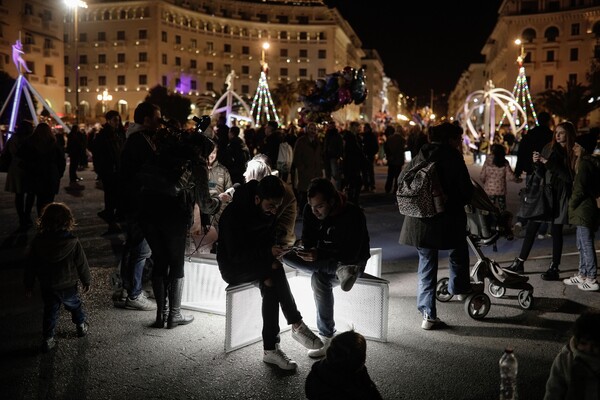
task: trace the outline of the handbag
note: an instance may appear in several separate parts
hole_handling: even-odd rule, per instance
[[[517,216],[525,219],[542,220],[546,219],[552,216],[552,194],[551,185],[547,184],[545,174],[532,173],[527,179],[526,186],[519,192],[520,200],[520,207]]]

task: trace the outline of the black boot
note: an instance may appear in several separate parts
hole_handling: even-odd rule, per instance
[[[504,269],[514,272],[521,274],[524,273],[524,261],[518,258],[518,257],[514,259],[514,261],[509,266]]]
[[[164,328],[167,321],[168,313],[168,303],[166,286],[166,282],[163,277],[156,277],[152,279],[152,284],[154,295],[156,302],[157,306],[156,315],[156,320],[151,326],[155,328]]]
[[[185,316],[181,314],[181,304],[183,288],[184,278],[177,278],[171,280],[170,284],[169,295],[169,308],[170,310],[167,322],[167,328],[171,329],[180,325],[185,325],[191,323],[194,319],[193,315]]]
[[[559,275],[560,271],[558,267],[559,267],[559,265],[554,263],[551,263],[551,264],[547,271],[546,272],[541,274],[541,278],[544,280],[549,281],[556,281],[560,280],[560,276]]]

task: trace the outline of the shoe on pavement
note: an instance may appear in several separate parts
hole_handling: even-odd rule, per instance
[[[351,290],[358,276],[359,271],[359,267],[355,265],[340,265],[336,271],[336,275],[340,282],[341,289],[346,292]]]
[[[77,333],[77,337],[83,337],[87,335],[88,334],[89,326],[88,322],[86,321],[85,321],[82,323],[77,325],[76,328]]]
[[[421,326],[423,330],[429,330],[433,329],[441,324],[441,320],[438,318],[432,318],[427,315],[428,314],[424,314],[423,319]]]
[[[130,298],[132,297],[127,297],[126,304],[126,308],[144,311],[156,310],[156,304],[151,301],[142,293],[135,299]]]
[[[584,282],[578,285],[578,289],[585,291],[598,291],[600,288],[600,286],[596,280],[597,279],[590,278],[586,278]]]
[[[523,226],[521,222],[517,222],[513,227],[513,232],[514,236],[519,236],[522,230]]]
[[[54,338],[55,337],[49,337],[51,338],[44,339],[44,341],[42,343],[42,352],[46,353],[55,348],[57,343]]]
[[[297,363],[289,358],[280,348],[277,343],[275,350],[264,350],[263,358],[263,362],[275,365],[284,370],[297,370]]]
[[[541,278],[544,280],[549,281],[559,281],[560,279],[560,275],[559,277],[560,270],[552,265],[551,265],[548,270],[544,273],[541,274]]]
[[[514,261],[507,267],[504,269],[520,274],[524,273],[524,261],[518,258],[518,257],[514,259]]]
[[[114,307],[119,308],[126,308],[126,303],[128,295],[127,290],[123,288],[115,291],[112,296],[112,299]]]
[[[308,349],[316,350],[323,347],[323,343],[319,337],[315,335],[305,323],[301,322],[300,326],[296,330],[292,325],[292,338],[294,339]]]
[[[575,275],[569,278],[563,279],[563,282],[564,284],[573,286],[574,285],[578,285],[583,284],[586,279],[586,278],[578,274],[575,274]]]
[[[325,356],[328,349],[331,343],[332,337],[322,337],[322,340],[323,346],[318,349],[308,351],[308,356],[312,358],[320,358]]]

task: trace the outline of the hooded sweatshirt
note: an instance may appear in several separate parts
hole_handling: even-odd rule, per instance
[[[26,288],[33,288],[36,276],[42,288],[54,290],[60,290],[75,286],[79,280],[85,286],[89,286],[91,278],[87,259],[79,240],[69,232],[64,231],[60,232],[50,232],[37,234],[32,241],[25,273],[24,283]]]

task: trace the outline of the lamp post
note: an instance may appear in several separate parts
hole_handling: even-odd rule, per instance
[[[268,50],[270,48],[270,44],[269,42],[265,42],[262,44],[261,57],[261,65],[262,69],[265,73],[265,75],[268,71],[268,65],[265,60],[265,56],[266,50]]]
[[[72,9],[73,13],[73,31],[75,51],[75,95],[75,121],[76,125],[79,125],[79,71],[78,48],[78,8],[87,8],[88,6],[85,1],[77,0],[63,0],[68,8]]]
[[[517,58],[517,62],[519,65],[520,68],[524,62],[525,58],[526,55],[524,50],[524,46],[522,43],[521,39],[517,39],[516,38],[515,43],[517,46],[520,46],[520,50],[519,54]]]
[[[97,95],[97,100],[102,102],[102,113],[104,114],[106,111],[106,102],[108,102],[112,101],[113,97],[109,94],[107,90],[105,88],[102,93]]]

